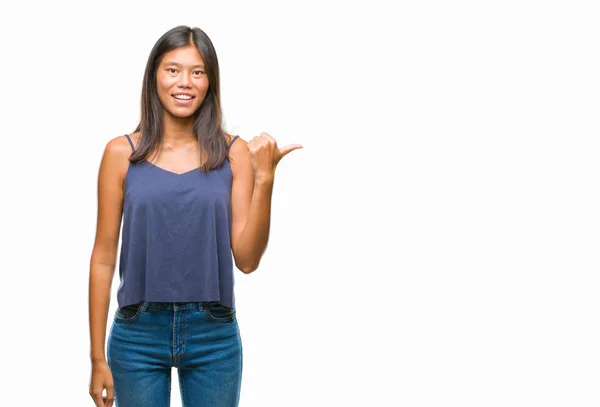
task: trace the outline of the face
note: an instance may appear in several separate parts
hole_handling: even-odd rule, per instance
[[[193,46],[189,46],[175,49],[165,54],[162,59],[157,71],[157,89],[159,98],[165,110],[165,114],[169,114],[175,117],[184,118],[191,116],[200,106],[205,98],[209,87],[209,83],[205,69],[204,62],[197,49]]]

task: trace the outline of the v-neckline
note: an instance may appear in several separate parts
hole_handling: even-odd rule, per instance
[[[149,165],[162,171],[173,175],[180,176],[196,171],[197,171],[201,168],[199,167],[197,167],[188,171],[182,172],[183,173],[178,173],[165,169],[154,164],[150,162],[146,161]]]

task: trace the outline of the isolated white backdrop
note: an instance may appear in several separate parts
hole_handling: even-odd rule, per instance
[[[97,174],[104,146],[112,138],[133,130],[139,119],[139,100],[146,57],[161,34],[179,24],[201,27],[211,38],[219,56],[226,129],[248,140],[266,130],[282,145],[299,142],[305,146],[285,157],[276,172],[269,246],[259,269],[248,277],[236,269],[237,314],[245,352],[241,406],[587,406],[598,405],[599,362],[598,289],[599,199],[598,186],[599,36],[598,12],[592,1],[416,2],[224,2],[186,1],[102,2],[30,1],[0,5],[3,153],[0,162],[2,193],[1,222],[4,319],[2,355],[5,405],[93,406],[89,394],[88,272],[96,224]],[[119,271],[115,272],[109,322],[114,314]],[[180,406],[177,380],[173,380],[172,406]]]

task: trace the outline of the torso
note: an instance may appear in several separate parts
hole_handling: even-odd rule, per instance
[[[190,301],[217,301],[229,307],[235,307],[232,243],[233,223],[233,206],[232,197],[233,175],[229,162],[207,173],[196,171],[186,172],[187,167],[157,169],[170,164],[165,159],[166,145],[159,161],[146,161],[132,165],[125,157],[122,162],[126,167],[124,173],[126,177],[123,192],[121,246],[119,269],[120,283],[117,295],[119,304],[132,304],[143,300],[161,302]],[[184,146],[176,152],[171,151],[171,157],[176,157],[191,167],[198,167],[198,157],[194,157]],[[139,144],[139,134],[134,134],[130,137],[135,149]],[[130,157],[131,147],[126,136],[122,136]],[[233,152],[229,155],[235,158],[238,154]],[[226,141],[233,139],[226,135]],[[182,169],[179,175],[177,169]]]

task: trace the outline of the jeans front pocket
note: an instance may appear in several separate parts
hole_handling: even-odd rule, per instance
[[[137,304],[132,304],[117,308],[115,315],[115,320],[123,322],[134,322],[138,318],[141,313],[142,303],[135,303]]]
[[[230,322],[234,320],[235,313],[235,309],[225,306],[217,302],[205,302],[205,307],[207,314],[212,320],[222,322]]]

